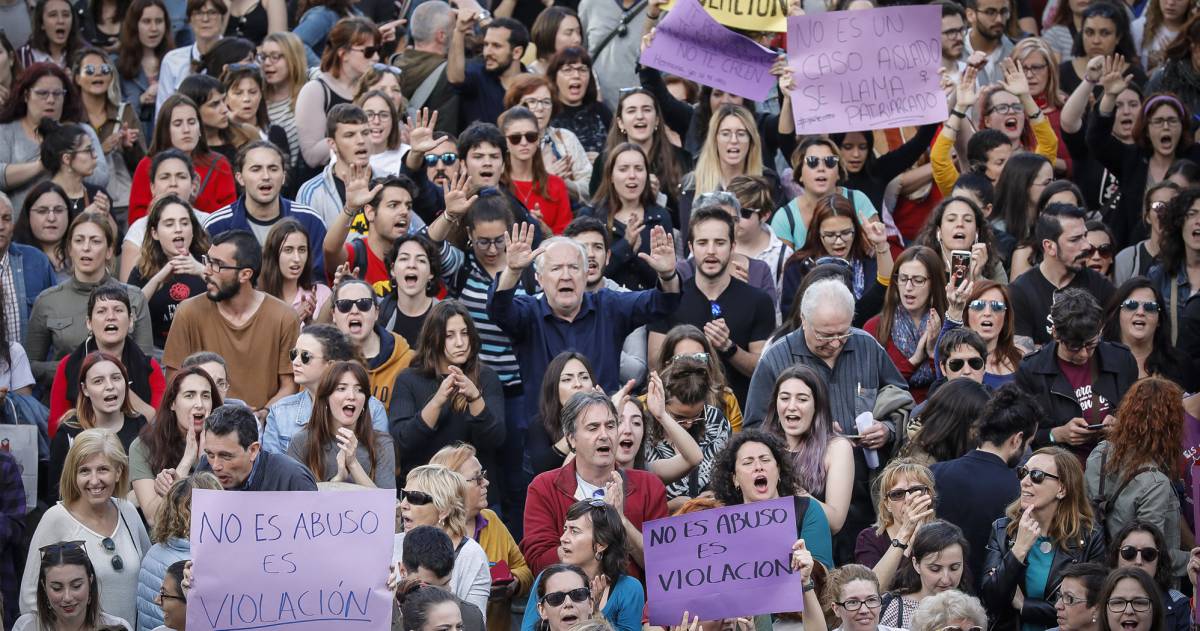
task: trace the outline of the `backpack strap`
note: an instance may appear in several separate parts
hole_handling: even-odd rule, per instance
[[[366,268],[369,260],[367,250],[367,246],[363,238],[351,239],[351,242],[354,260],[350,262],[349,268],[352,270],[356,267],[362,268],[363,279],[366,275]]]
[[[409,102],[408,112],[410,119],[414,120],[428,100],[447,66],[448,61],[443,61],[420,83],[414,92]]]
[[[619,24],[611,30],[589,54],[594,61],[616,37],[621,34],[627,32],[629,23],[646,8],[649,0],[638,0],[640,1],[628,10],[624,12],[620,20]]]

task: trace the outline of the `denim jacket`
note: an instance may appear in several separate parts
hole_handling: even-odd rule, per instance
[[[20,328],[21,340],[26,339],[30,313],[37,296],[44,290],[57,284],[56,276],[48,257],[38,249],[24,244],[12,243],[9,247],[8,254],[13,276],[14,285],[17,295],[24,299],[19,302],[20,310]]]
[[[261,441],[261,448],[268,452],[285,454],[294,435],[307,424],[312,413],[313,401],[311,394],[305,389],[281,399],[269,406]],[[371,413],[373,428],[387,434],[389,426],[386,409],[378,399],[371,397],[368,404]]]

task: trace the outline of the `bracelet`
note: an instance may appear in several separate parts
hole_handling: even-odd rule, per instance
[[[802,588],[804,592],[809,592],[815,590],[815,582],[811,577],[807,582],[803,583]]]
[[[718,350],[717,355],[724,359],[729,359],[736,355],[739,349],[736,343],[731,343],[727,349],[723,350]]]
[[[881,286],[886,287],[890,287],[890,277],[886,277],[877,275],[876,280]]]
[[[678,270],[673,270],[671,275],[667,277],[659,276],[660,282],[664,283],[673,281],[678,278]]]
[[[965,119],[966,117],[966,113],[955,109],[951,109],[950,116],[953,116]]]
[[[1030,114],[1029,118],[1032,120],[1037,118],[1041,116],[1044,112],[1039,108],[1034,113]]]
[[[483,397],[482,393],[478,393],[476,397],[472,398],[468,398],[466,399],[468,403],[473,403],[483,398]]]
[[[347,217],[352,218],[356,216],[362,209],[351,209],[347,207],[342,208],[342,213],[346,215]]]

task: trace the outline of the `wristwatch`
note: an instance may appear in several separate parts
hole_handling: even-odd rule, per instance
[[[891,547],[895,547],[903,550],[907,550],[909,546],[905,543],[897,539],[893,539],[890,544]]]

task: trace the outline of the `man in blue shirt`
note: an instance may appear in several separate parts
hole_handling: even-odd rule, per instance
[[[475,3],[473,7],[462,6],[458,11],[456,25],[448,51],[446,73],[447,80],[460,95],[460,121],[496,123],[498,117],[504,110],[503,101],[508,80],[525,71],[521,61],[529,42],[529,32],[523,24],[510,18],[497,18],[488,22],[489,15]],[[473,31],[478,23],[487,22],[483,29],[483,50],[480,59],[466,62],[465,43],[466,33]]]
[[[605,289],[588,293],[586,280],[587,256],[582,246],[571,238],[555,237],[546,240],[537,250],[533,250],[534,229],[529,224],[519,223],[513,226],[511,235],[507,235],[507,265],[490,289],[487,314],[511,337],[525,385],[525,410],[532,417],[536,415],[537,393],[549,362],[559,353],[570,350],[581,352],[591,360],[594,372],[593,381],[611,393],[619,387],[620,350],[624,339],[632,330],[653,320],[664,318],[679,306],[681,285],[675,267],[675,252],[671,237],[660,227],[655,227],[651,235],[651,254],[638,253],[659,275],[661,289],[620,293]],[[543,290],[540,296],[515,296],[515,289],[523,270],[534,262],[537,279]]]

